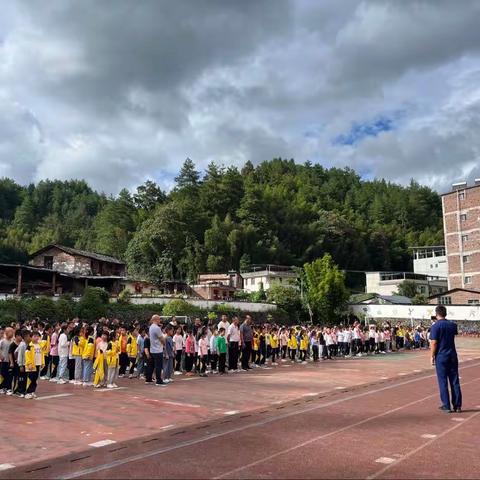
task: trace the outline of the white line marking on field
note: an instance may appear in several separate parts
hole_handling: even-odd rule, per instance
[[[340,386],[339,387],[335,387],[335,390],[342,390],[346,388],[347,387]]]
[[[402,376],[404,376],[408,374],[404,372],[403,372],[402,372],[397,375]]]
[[[454,417],[456,418],[451,418],[452,421],[459,422],[463,422],[465,419],[466,418]]]
[[[382,380],[385,380],[389,378],[390,377],[383,376],[385,377],[381,377]]]
[[[94,389],[94,392],[112,392],[126,389],[129,387],[115,387],[117,388],[103,389]]]
[[[437,437],[437,435],[433,434],[424,434],[420,436],[423,438],[428,439],[432,439]]]
[[[0,464],[0,471],[2,471],[10,469],[15,468],[15,465],[6,463],[4,464]]]
[[[418,373],[422,371],[420,369],[416,369],[412,371],[416,373]]]
[[[169,405],[186,407],[195,408],[199,408],[202,406],[193,404],[177,402],[169,401],[162,402]]]
[[[172,428],[176,425],[172,424],[171,425],[167,425],[160,428],[162,430],[164,430]]]
[[[391,464],[395,462],[396,461],[394,458],[386,457],[381,457],[375,460],[376,463],[388,464]]]
[[[305,397],[311,397],[319,395],[320,392],[312,392],[310,393],[306,393],[301,396]]]
[[[290,367],[293,365],[282,365],[282,367]]]
[[[179,379],[182,381],[186,381],[197,380],[201,377],[188,377],[190,378]]]
[[[114,444],[117,442],[109,439],[105,439],[105,440],[98,441],[89,445],[89,446],[97,448],[109,445]]]
[[[224,412],[224,415],[234,415],[240,413],[240,411],[236,410],[231,410],[233,411],[228,411]]]
[[[64,393],[60,394],[50,395],[45,396],[41,396],[35,399],[38,401],[42,400],[46,400],[56,398],[72,396],[74,394],[70,393]]]

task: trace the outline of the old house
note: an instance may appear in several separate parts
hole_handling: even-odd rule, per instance
[[[55,244],[51,244],[44,247],[31,255],[30,265],[45,268],[59,272],[84,276],[113,276],[124,277],[126,274],[126,264],[122,261],[110,256],[76,249]]]
[[[232,300],[236,291],[242,289],[243,283],[242,278],[236,271],[231,271],[227,273],[217,273],[199,274],[197,283],[191,287],[195,295],[206,300]]]

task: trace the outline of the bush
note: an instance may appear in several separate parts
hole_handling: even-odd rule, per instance
[[[176,299],[170,301],[163,306],[163,315],[168,316],[180,315],[184,315],[189,316],[198,314],[203,311],[201,309],[181,299]]]
[[[155,313],[159,315],[162,313],[162,306],[158,304],[146,305],[122,304],[123,303],[115,303],[109,304],[107,316],[110,318],[116,318],[124,322],[130,323],[137,321],[141,323],[147,323]]]
[[[131,302],[131,292],[125,289],[119,293],[117,300],[117,303],[122,304],[130,304]]]
[[[107,316],[109,297],[108,293],[102,288],[94,287],[87,287],[84,292],[83,296],[77,304],[76,313],[79,318],[83,320],[88,320],[92,321]]]
[[[56,303],[56,320],[61,323],[73,319],[75,315],[75,305],[72,299],[65,296],[67,298],[60,298]]]
[[[49,297],[41,296],[27,301],[27,310],[30,318],[38,318],[44,322],[54,322],[57,317],[57,310],[55,302]]]

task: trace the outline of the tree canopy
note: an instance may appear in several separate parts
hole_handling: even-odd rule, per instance
[[[198,170],[191,158],[186,160],[177,176],[174,188],[166,194],[153,181],[147,181],[132,193],[125,190],[113,198],[94,191],[83,181],[42,181],[35,185],[21,186],[9,179],[0,179],[0,260],[5,261],[22,261],[28,254],[50,242],[113,255],[125,259],[131,272],[158,282],[169,278],[193,280],[198,273],[244,268],[251,264],[266,263],[301,266],[329,253],[332,259],[343,270],[409,270],[411,259],[408,248],[414,245],[437,245],[443,242],[440,196],[435,192],[413,181],[407,187],[381,180],[363,180],[351,169],[325,168],[317,164],[298,164],[293,161],[277,158],[254,166],[250,161],[241,168],[221,166],[212,162],[204,173]]]

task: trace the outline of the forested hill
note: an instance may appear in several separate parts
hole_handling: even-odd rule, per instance
[[[202,174],[188,158],[177,177],[175,187],[168,195],[152,182],[146,182],[132,195],[126,189],[114,198],[95,192],[83,181],[46,181],[24,187],[9,179],[0,179],[0,262],[24,261],[27,254],[51,242],[104,253],[126,259],[131,272],[157,280],[175,278],[193,279],[199,271],[224,271],[259,263],[299,265],[330,252],[341,268],[356,270],[402,270],[410,267],[409,246],[443,244],[441,202],[437,193],[412,181],[407,188],[381,180],[364,181],[351,169],[328,169],[308,163],[300,165],[291,160],[276,159],[264,162],[256,167],[249,162],[240,170],[234,167],[222,168],[212,163]]]

